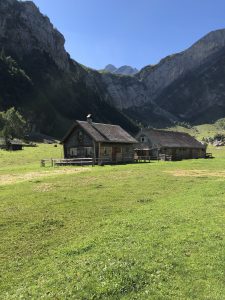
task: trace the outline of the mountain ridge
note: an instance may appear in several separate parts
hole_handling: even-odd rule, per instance
[[[87,113],[93,113],[95,121],[117,123],[129,131],[134,132],[139,129],[136,124],[141,123],[147,126],[164,127],[179,121],[187,121],[192,123],[215,120],[217,116],[221,117],[225,116],[225,87],[223,81],[225,74],[224,52],[225,46],[225,30],[221,29],[211,32],[182,52],[164,57],[156,66],[148,65],[132,76],[117,74],[110,72],[100,72],[84,66],[73,60],[64,48],[65,39],[62,34],[57,31],[46,16],[42,15],[33,2],[29,1],[5,0],[0,3],[0,49],[4,49],[6,57],[11,56],[17,63],[19,69],[21,68],[31,80],[32,84],[23,88],[18,84],[13,90],[14,94],[7,93],[6,87],[2,86],[0,93],[0,110],[13,104],[23,112],[32,124],[32,128],[47,134],[62,135],[75,119],[84,119]],[[12,82],[7,76],[6,70],[2,67],[0,75],[3,79]],[[114,71],[115,66],[110,65]],[[23,94],[23,99],[18,95]],[[204,119],[200,114],[205,114]]]
[[[205,91],[208,91],[205,101],[205,106],[213,108],[214,103],[210,99],[214,95],[212,86],[204,86],[202,82],[202,89],[198,94],[198,99],[195,99],[197,95],[191,95],[191,88],[187,92],[187,80],[185,79],[186,92],[190,95],[183,107],[183,113],[177,113],[176,108],[178,103],[182,103],[182,99],[178,102],[174,103],[171,97],[165,97],[166,91],[176,90],[176,81],[181,85],[183,79],[194,75],[194,69],[201,73],[201,68],[207,72],[207,67],[214,62],[210,60],[215,60],[215,69],[219,65],[224,66],[224,61],[221,57],[217,62],[217,56],[220,57],[219,53],[224,51],[225,45],[225,30],[221,29],[211,32],[185,50],[179,53],[167,56],[154,66],[150,65],[143,68],[134,77],[136,80],[132,86],[127,85],[127,90],[131,91],[135,84],[137,88],[134,92],[129,95],[129,102],[125,99],[117,107],[133,118],[137,119],[137,121],[143,121],[147,125],[151,125],[151,114],[155,112],[154,119],[157,115],[160,120],[162,110],[164,115],[169,115],[167,119],[171,122],[180,121],[202,122],[200,117],[194,120],[194,114],[198,108],[197,104],[194,109],[191,104],[194,100],[200,105],[200,100],[203,106],[204,104],[201,98],[205,95]],[[111,82],[108,83],[107,90],[112,96],[116,94],[116,99],[120,98],[123,99],[123,93],[121,96],[121,87],[116,80],[111,78]],[[209,119],[205,119],[207,122],[216,119],[211,115]],[[193,116],[186,116],[190,110],[193,110]],[[167,99],[167,105],[163,102],[162,98]],[[221,80],[218,77],[215,85]],[[223,96],[224,89],[219,93]],[[198,114],[204,111],[202,107]],[[168,110],[169,103],[172,109]],[[195,78],[196,83],[199,78]],[[149,121],[147,119],[149,114]]]
[[[19,92],[8,95],[5,86],[0,92],[0,109],[6,109],[10,106],[13,105],[23,113],[33,129],[34,130],[60,137],[64,134],[75,119],[84,119],[89,112],[93,113],[95,120],[114,123],[114,121],[129,131],[133,131],[137,130],[136,125],[126,116],[108,102],[103,99],[102,95],[103,85],[101,84],[99,74],[95,71],[85,67],[70,58],[64,47],[64,37],[56,30],[47,17],[42,15],[37,7],[30,1],[19,2],[16,0],[6,0],[0,3],[0,49],[4,49],[5,57],[11,56],[17,63],[19,69],[23,69],[25,73],[32,80],[32,89],[25,88],[21,90],[23,98],[19,97]],[[2,78],[7,78],[7,70],[2,69],[0,74]],[[16,89],[22,89],[17,83]]]
[[[107,64],[103,70],[100,70],[100,72],[109,72],[113,74],[126,75],[133,76],[139,72],[138,69],[127,65],[124,65],[118,68],[111,64]]]

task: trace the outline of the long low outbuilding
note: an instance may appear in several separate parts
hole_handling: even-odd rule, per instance
[[[128,163],[134,161],[134,149],[136,144],[138,143],[137,140],[128,133],[118,125],[105,124],[101,123],[96,123],[92,121],[91,116],[88,116],[86,121],[81,121],[77,120],[62,140],[61,143],[63,144],[64,154],[64,158],[69,159],[88,158],[92,158],[95,163]]]
[[[150,129],[143,129],[137,134],[136,138],[139,143],[135,146],[135,151],[138,156],[151,156],[157,158],[162,155],[170,156],[172,160],[191,159],[196,158],[206,158],[206,146],[187,133],[181,132],[170,131]]]
[[[24,143],[24,142],[19,139],[13,138],[15,139],[7,139],[0,137],[0,149],[4,149],[10,151],[15,151],[22,150],[25,144]]]

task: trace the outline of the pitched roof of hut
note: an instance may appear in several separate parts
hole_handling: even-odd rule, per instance
[[[152,146],[155,147],[154,146],[159,148],[163,147],[174,148],[203,148],[206,146],[187,133],[181,132],[168,131],[151,129],[143,129],[138,135],[138,137],[143,136],[147,136],[151,141]],[[148,142],[143,142],[145,143],[140,143],[137,148],[138,149],[145,149],[148,144]]]
[[[7,144],[7,143],[13,145],[22,145],[23,147],[24,143],[24,142],[19,139],[16,138],[12,139],[7,139],[7,142],[5,138],[1,137],[0,138],[0,145],[3,146]]]
[[[23,146],[24,144],[25,143],[21,140],[16,138],[12,139],[9,139],[8,142],[9,144],[14,145],[19,145]]]
[[[76,126],[78,125],[97,142],[102,142],[121,143],[137,143],[137,140],[134,138],[128,133],[118,125],[105,124],[101,123],[97,123],[85,121],[81,121],[77,120],[75,123],[62,140],[64,143],[73,131]]]

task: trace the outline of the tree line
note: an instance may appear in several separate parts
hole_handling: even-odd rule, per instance
[[[8,109],[8,110],[0,112],[0,136],[2,136],[6,141],[9,139],[19,138],[23,138],[25,134],[26,130],[26,122],[23,116],[13,107],[12,107]]]

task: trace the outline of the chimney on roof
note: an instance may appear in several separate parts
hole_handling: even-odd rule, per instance
[[[92,114],[88,114],[87,117],[87,122],[90,124],[92,124]]]

